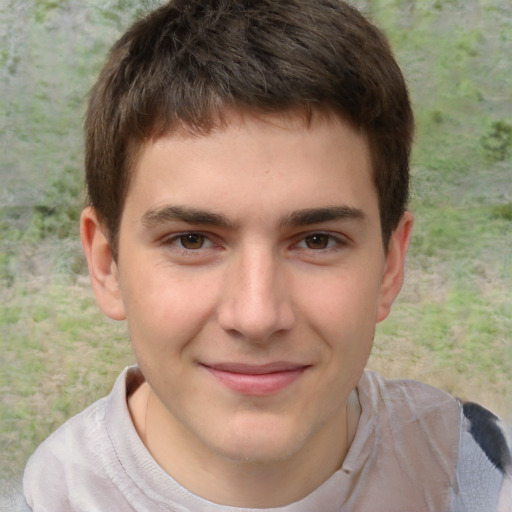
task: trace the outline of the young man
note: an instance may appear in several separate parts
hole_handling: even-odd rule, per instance
[[[86,122],[86,168],[89,203],[81,218],[82,240],[97,301],[110,318],[126,319],[138,366],[123,371],[111,394],[67,422],[40,446],[27,465],[24,481],[27,502],[34,511],[100,510],[175,511],[275,510],[288,511],[418,511],[493,510],[511,503],[508,447],[494,417],[475,404],[462,404],[444,392],[413,381],[389,381],[365,369],[377,323],[386,317],[402,285],[403,267],[413,221],[406,207],[413,121],[405,83],[383,35],[354,9],[337,0],[174,0],[134,25],[115,45],[91,95]]]

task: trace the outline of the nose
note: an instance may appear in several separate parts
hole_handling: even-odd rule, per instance
[[[245,339],[252,342],[261,343],[269,341],[275,334],[289,331],[295,325],[295,314],[291,298],[290,287],[286,280],[286,275],[282,265],[271,251],[258,248],[247,248],[231,264],[229,270],[229,277],[224,284],[224,291],[218,312],[219,323],[223,329],[231,334]]]

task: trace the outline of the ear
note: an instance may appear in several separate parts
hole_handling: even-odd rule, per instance
[[[99,220],[95,211],[92,207],[86,207],[81,214],[80,225],[80,232],[83,249],[87,260],[92,287],[98,304],[104,313],[111,318],[117,320],[125,320],[125,313],[119,285],[118,270],[112,255],[112,251],[106,235],[106,230]]]
[[[398,225],[392,234],[389,243],[385,266],[381,284],[379,302],[377,312],[377,322],[384,320],[389,314],[394,301],[402,287],[404,276],[404,268],[405,260],[410,240],[413,224],[413,214],[407,210],[403,215]]]

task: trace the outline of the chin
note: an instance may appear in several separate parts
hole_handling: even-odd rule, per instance
[[[259,465],[264,465],[280,463],[289,460],[293,455],[296,450],[291,447],[283,446],[280,442],[275,445],[271,445],[268,443],[241,443],[236,446],[231,446],[223,450],[221,449],[224,457],[235,462]]]
[[[291,431],[283,425],[279,426],[274,424],[255,424],[247,425],[243,428],[238,427],[225,432],[226,436],[216,445],[216,451],[223,456],[234,461],[258,464],[265,464],[283,462],[293,457],[304,446],[306,435]]]

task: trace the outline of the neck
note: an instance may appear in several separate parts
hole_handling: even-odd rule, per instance
[[[336,421],[323,426],[301,449],[282,460],[262,461],[241,460],[229,458],[196,441],[193,435],[175,421],[169,421],[169,413],[150,389],[149,385],[144,384],[131,399],[129,403],[135,426],[144,444],[155,460],[168,474],[189,491],[209,501],[227,506],[254,508],[267,508],[280,507],[297,501],[305,497],[317,488],[341,467],[355,432],[357,421],[353,419],[359,405],[355,396],[355,408],[352,396],[347,406],[341,411]],[[175,446],[182,446],[181,453],[187,453],[186,457],[179,456]]]

